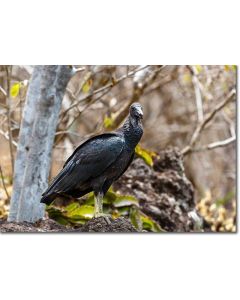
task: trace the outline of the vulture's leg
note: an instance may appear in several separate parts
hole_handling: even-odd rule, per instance
[[[103,202],[103,197],[102,193],[99,193],[95,194],[95,217],[97,217],[103,214],[103,205],[102,200]]]
[[[94,195],[96,196],[94,197],[95,201],[95,208],[94,217],[96,218],[100,217],[104,217],[105,221],[109,224],[111,224],[111,221],[109,219],[109,215],[103,213],[103,195],[101,192]]]

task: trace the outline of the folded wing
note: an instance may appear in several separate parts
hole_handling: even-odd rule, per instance
[[[124,143],[124,139],[120,136],[116,134],[112,133],[107,133],[94,137],[81,145],[76,149],[66,162],[62,170],[58,175],[52,182],[48,189],[47,189],[43,195],[44,198],[49,195],[53,193],[64,193],[80,185],[90,179],[98,176],[102,173],[111,165],[116,161],[123,149]]]

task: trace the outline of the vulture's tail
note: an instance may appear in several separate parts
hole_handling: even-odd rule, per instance
[[[41,203],[45,203],[45,204],[49,205],[53,202],[56,197],[56,195],[54,194],[45,194],[45,192],[42,196],[42,197],[40,201]]]

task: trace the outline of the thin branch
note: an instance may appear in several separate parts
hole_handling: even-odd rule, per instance
[[[231,101],[232,101],[236,94],[236,92],[235,88],[231,90],[225,99],[216,106],[214,110],[213,110],[205,116],[204,120],[200,123],[199,123],[194,132],[190,141],[189,145],[184,148],[181,152],[184,156],[185,155],[191,152],[197,141],[199,137],[199,136],[208,123],[214,118],[215,114],[219,111]]]
[[[231,136],[235,136],[236,135],[235,130],[235,126],[234,122],[230,119],[224,111],[222,111],[222,113],[224,120],[228,123],[229,127],[229,131]]]
[[[9,139],[9,144],[10,152],[11,162],[12,174],[14,174],[14,161],[13,146],[12,148],[13,141],[11,127],[11,109],[9,97],[10,93],[10,76],[9,72],[8,67],[6,67],[7,79],[7,90],[6,103],[8,107],[7,110],[7,123]]]
[[[110,91],[108,90],[106,91],[98,97],[95,99],[94,99],[90,102],[81,110],[80,109],[77,115],[73,120],[67,127],[66,130],[68,130],[73,124],[80,115],[88,108],[94,103],[100,99]]]
[[[204,116],[203,111],[203,104],[201,90],[201,85],[197,76],[196,68],[192,66],[188,66],[189,71],[190,70],[192,77],[192,81],[194,89],[196,102],[197,112],[198,117],[198,121],[199,123],[203,121]]]
[[[0,134],[4,136],[9,142],[10,139],[8,133],[3,131],[3,130],[0,129]],[[16,148],[18,144],[17,143],[17,142],[12,139],[11,141],[12,145],[14,145]]]
[[[7,94],[5,90],[0,86],[0,90],[5,97],[7,97]]]
[[[133,103],[139,101],[140,97],[144,94],[145,89],[151,84],[154,82],[157,77],[159,73],[165,66],[166,65],[163,65],[158,68],[150,73],[149,79],[143,78],[140,79],[143,79],[143,82],[139,80],[140,78],[137,78],[134,83],[135,85],[134,89],[133,94],[130,100],[117,114],[114,118],[113,122],[113,126],[110,128],[108,129],[113,129],[119,126],[123,120],[127,115],[129,110],[129,106]],[[144,70],[146,67],[147,66],[144,66]]]
[[[67,130],[62,130],[64,131],[59,131],[55,133],[55,136],[62,135],[62,134],[73,135],[79,137],[83,138],[82,137],[82,135],[78,134],[78,133]]]
[[[57,139],[55,143],[55,145],[58,145],[59,143],[62,139],[67,133],[69,129],[73,124],[87,108],[91,107],[90,106],[101,98],[109,92],[109,90],[106,91],[98,97],[95,99],[94,99],[87,104],[80,112],[80,109],[78,113],[74,118],[71,122],[70,122],[65,129],[62,134],[59,134]]]
[[[129,65],[127,65],[126,68],[126,75],[128,78],[129,70]]]
[[[85,67],[77,68],[76,69],[73,65],[72,68],[75,73],[79,73],[80,72],[85,71]]]
[[[224,140],[211,143],[207,145],[203,146],[199,148],[195,148],[190,151],[192,152],[198,152],[202,151],[211,150],[217,148],[224,147],[232,143],[236,140],[236,136],[233,136],[229,138]]]
[[[79,103],[86,101],[90,99],[95,95],[106,90],[107,89],[109,89],[118,84],[122,81],[131,76],[144,69],[148,67],[149,66],[143,66],[145,67],[141,67],[136,70],[132,71],[127,74],[122,76],[117,79],[114,80],[114,82],[112,81],[108,84],[92,92],[87,96],[83,98],[78,100],[78,101],[73,104],[63,112],[61,118],[63,118],[70,110],[79,105]]]
[[[10,200],[10,197],[7,190],[4,180],[4,178],[1,166],[0,164],[0,174],[3,187],[6,194],[8,200]]]

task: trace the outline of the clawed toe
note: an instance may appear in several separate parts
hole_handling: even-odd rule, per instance
[[[107,224],[110,225],[111,223],[111,219],[110,221],[111,215],[102,213],[98,213],[94,215],[94,219],[95,218],[103,217]]]

